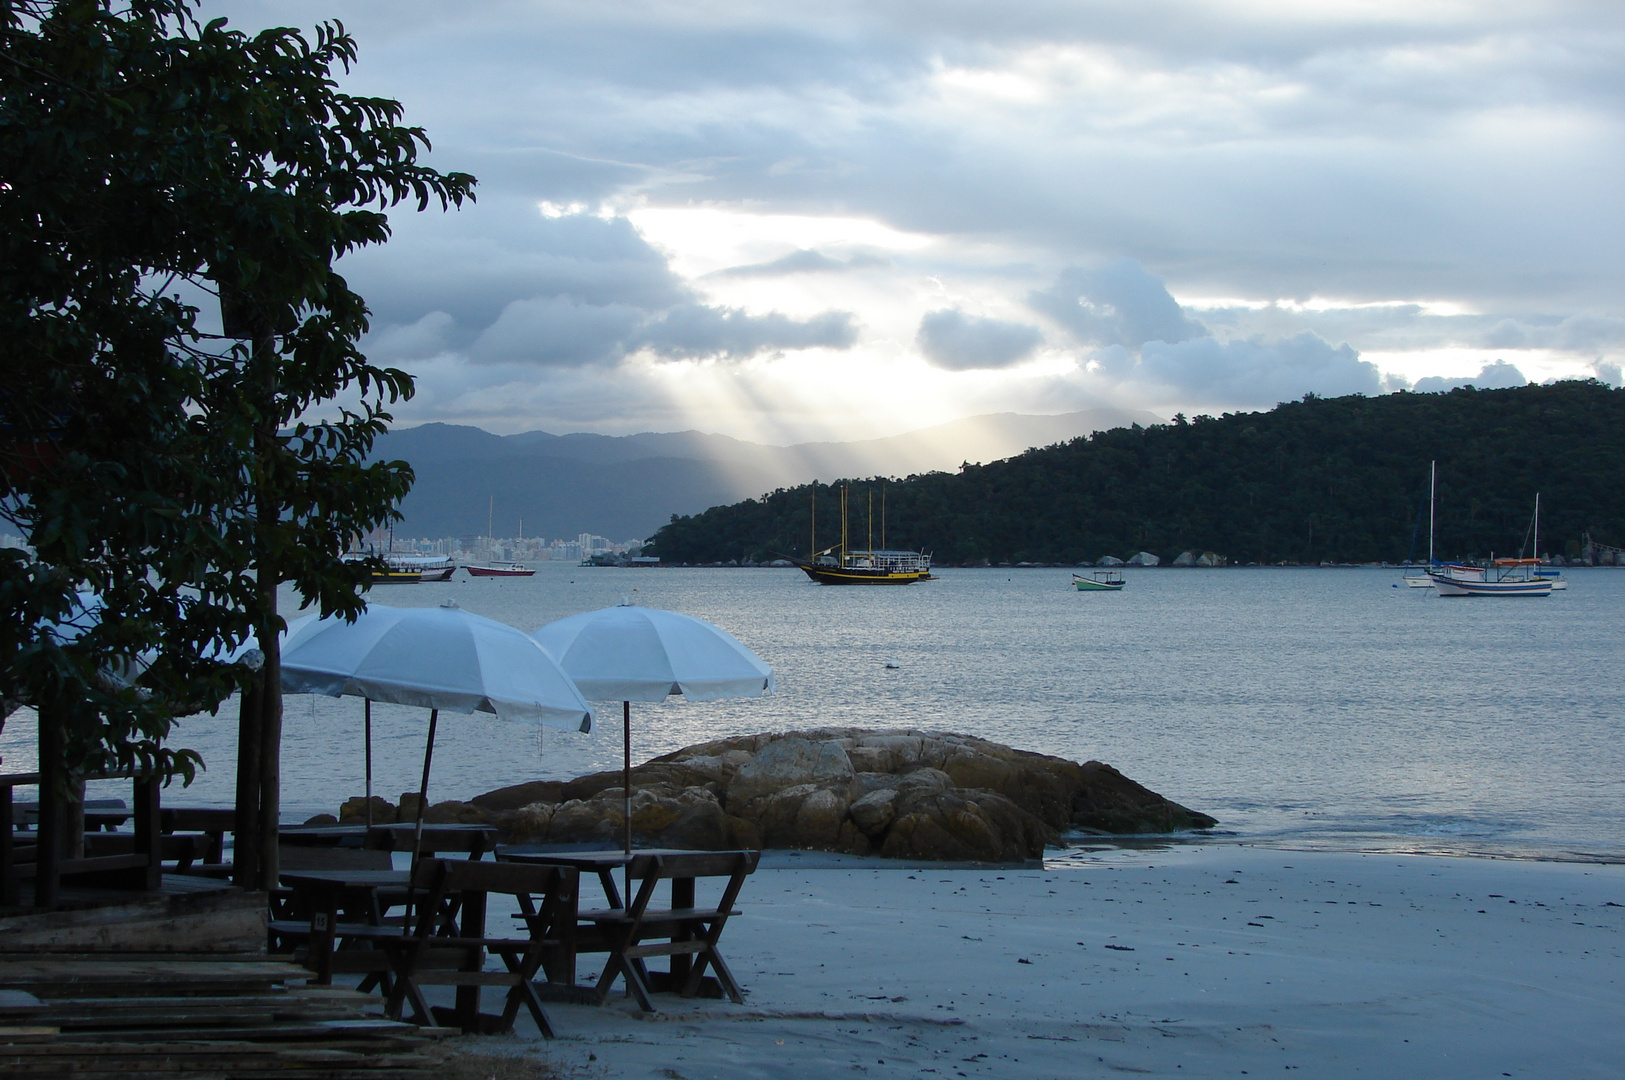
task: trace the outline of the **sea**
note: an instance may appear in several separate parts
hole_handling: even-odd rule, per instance
[[[1567,569],[1570,587],[1547,598],[1447,598],[1401,585],[1399,570],[1372,568],[1129,569],[1121,593],[1075,591],[1068,568],[940,569],[936,581],[886,588],[817,586],[794,568],[620,569],[541,563],[535,576],[374,587],[372,603],[422,607],[447,601],[529,632],[553,620],[622,602],[683,612],[726,628],[774,668],[776,692],[758,699],[632,705],[634,762],[724,736],[838,726],[959,732],[1066,759],[1103,761],[1168,798],[1219,819],[1215,831],[1155,842],[1239,842],[1299,848],[1428,852],[1568,860],[1625,860],[1625,569]],[[590,736],[473,715],[441,714],[430,782],[430,800],[464,799],[507,785],[619,768],[622,753],[620,703],[601,703]],[[331,811],[364,788],[363,703],[301,694],[285,699],[282,813],[288,822]],[[230,702],[217,713],[178,721],[172,741],[200,752],[207,766],[190,786],[165,791],[166,805],[231,805],[237,706]],[[428,716],[424,709],[374,705],[374,792],[394,800],[420,783]],[[31,768],[35,737],[31,714],[21,709],[0,732],[5,772]],[[1084,849],[1100,838],[1072,837]],[[283,612],[298,610],[290,591]]]

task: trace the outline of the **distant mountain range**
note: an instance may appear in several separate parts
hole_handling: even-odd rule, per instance
[[[1100,430],[1165,422],[1149,412],[1097,409],[1051,416],[1004,413],[974,417],[883,439],[773,446],[693,431],[610,436],[586,433],[555,435],[540,430],[502,437],[475,427],[434,423],[387,433],[375,443],[374,459],[409,461],[418,479],[401,507],[406,521],[396,527],[397,534],[430,537],[485,535],[492,500],[495,536],[573,537],[585,531],[619,540],[647,537],[675,515],[688,515],[808,482],[955,471],[964,463],[991,462]]]

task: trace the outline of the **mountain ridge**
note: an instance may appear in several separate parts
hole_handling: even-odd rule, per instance
[[[473,426],[435,422],[387,432],[376,441],[371,460],[406,460],[418,478],[402,505],[397,534],[431,537],[485,535],[488,526],[498,534],[572,538],[585,531],[620,540],[645,537],[675,516],[688,515],[814,480],[909,475],[958,469],[964,463],[996,460],[1093,431],[1119,426],[1162,423],[1155,414],[1113,409],[1095,409],[1055,415],[988,414],[876,439],[773,446],[695,430],[621,436],[533,431],[501,436]]]

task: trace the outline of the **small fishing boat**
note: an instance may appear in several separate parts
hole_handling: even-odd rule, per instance
[[[1080,591],[1120,591],[1125,583],[1122,572],[1118,570],[1098,570],[1086,576],[1074,573],[1072,577],[1075,588]]]
[[[1554,589],[1550,579],[1539,577],[1532,571],[1541,564],[1538,559],[1503,559],[1494,559],[1488,568],[1462,566],[1457,564],[1446,565],[1431,575],[1434,585],[1440,597],[1487,596],[1549,596]]]

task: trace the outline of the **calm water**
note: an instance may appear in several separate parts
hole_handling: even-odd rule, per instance
[[[1392,589],[1397,570],[1132,570],[1122,593],[1077,593],[1066,570],[945,570],[940,580],[892,590],[818,587],[793,570],[613,570],[544,564],[533,579],[468,579],[374,590],[377,603],[430,606],[452,596],[465,608],[529,631],[555,618],[613,604],[624,594],[645,605],[683,611],[727,628],[776,668],[778,693],[750,701],[633,706],[635,760],[731,734],[837,725],[947,729],[1077,760],[1100,759],[1177,801],[1220,818],[1222,831],[1246,839],[1334,846],[1376,846],[1554,856],[1625,854],[1625,570],[1572,570],[1570,589],[1543,600],[1440,600],[1429,590]],[[502,785],[613,768],[620,762],[619,705],[605,705],[594,736],[538,730],[485,716],[442,716],[430,798],[465,798]],[[360,700],[288,697],[284,749],[284,810],[300,820],[363,790]],[[427,713],[376,705],[375,791],[390,797],[418,786]],[[178,742],[201,750],[210,768],[190,789],[167,793],[170,803],[229,804],[233,787],[235,709],[183,722]],[[32,759],[32,723],[20,712],[0,736],[8,771]]]

